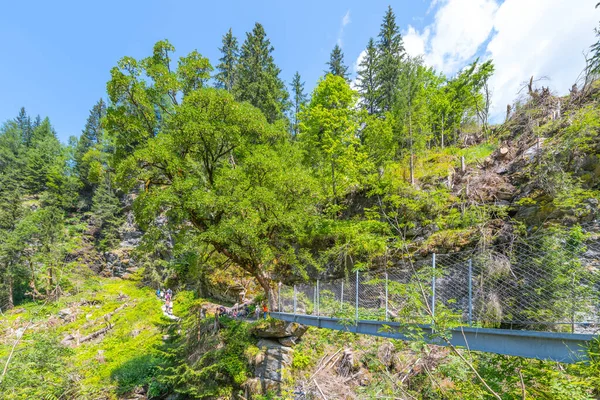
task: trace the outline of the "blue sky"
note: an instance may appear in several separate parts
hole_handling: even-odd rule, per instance
[[[282,70],[281,77],[288,83],[297,69],[310,90],[322,74],[331,49],[339,40],[352,72],[370,36],[376,37],[388,3],[394,9],[409,55],[423,55],[426,63],[451,76],[476,57],[493,58],[497,70],[491,82],[493,93],[492,113],[500,116],[515,98],[521,83],[533,75],[551,77],[545,83],[558,93],[566,93],[585,65],[583,54],[595,40],[593,30],[598,24],[600,11],[594,8],[596,0],[448,0],[331,1],[247,1],[236,0],[211,2],[195,0],[177,1],[156,0],[138,1],[23,1],[6,1],[0,8],[0,44],[2,51],[0,66],[0,122],[15,117],[22,105],[33,115],[49,116],[61,140],[66,142],[69,136],[80,134],[90,109],[100,97],[106,98],[105,86],[111,69],[122,56],[141,58],[150,55],[154,42],[166,38],[177,48],[177,57],[196,49],[217,65],[222,36],[230,27],[241,42],[257,20],[262,23],[275,49],[275,60]]]
[[[231,27],[240,42],[257,21],[262,23],[275,48],[274,57],[282,72],[281,77],[288,83],[297,69],[308,87],[312,87],[322,73],[331,50],[340,38],[348,64],[353,64],[370,36],[376,36],[388,2],[342,1],[216,1],[147,1],[135,3],[128,1],[73,1],[5,2],[0,13],[0,39],[4,62],[0,62],[0,122],[15,117],[20,107],[25,106],[29,113],[49,116],[61,139],[65,142],[70,135],[80,135],[89,110],[100,97],[106,97],[105,90],[110,70],[119,58],[126,55],[140,58],[150,55],[154,42],[166,38],[177,48],[177,57],[196,49],[217,65],[222,35]],[[428,3],[420,0],[391,2],[397,14],[399,25],[420,23],[412,18],[422,16],[427,12]],[[342,31],[342,21],[349,11],[349,16]]]

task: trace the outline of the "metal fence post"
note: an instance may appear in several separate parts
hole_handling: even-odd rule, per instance
[[[293,298],[294,315],[296,315],[297,311],[297,292],[296,285],[294,285],[294,300]]]
[[[473,307],[472,302],[472,259],[469,259],[468,262],[468,316],[468,322],[469,326],[472,326],[472,311]]]
[[[388,274],[386,271],[385,276],[385,321],[388,321]]]
[[[356,291],[355,318],[356,324],[358,324],[359,306],[359,272],[357,269],[356,274]]]
[[[435,274],[436,264],[436,255],[437,254],[433,253],[432,262],[432,292],[431,307],[432,319],[432,323],[434,323],[435,319],[435,308],[436,286],[436,278]]]
[[[281,297],[281,282],[279,282],[278,289],[278,312],[279,312],[283,311],[281,309],[282,304]]]
[[[344,288],[344,281],[342,278],[341,284],[341,288],[340,305],[340,312],[344,313],[343,312],[343,306]]]
[[[317,300],[316,305],[316,315],[319,316],[320,308],[320,296],[319,285],[319,281],[317,278],[316,287],[316,296]]]
[[[316,286],[314,286],[313,289],[313,308],[312,315],[316,315],[316,307],[317,297]]]

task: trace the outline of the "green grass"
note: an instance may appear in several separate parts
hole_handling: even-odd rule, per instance
[[[138,279],[128,280],[104,278],[95,278],[86,281],[77,295],[64,297],[54,304],[28,303],[16,307],[22,312],[11,312],[0,318],[0,362],[4,366],[15,336],[9,337],[13,329],[26,326],[30,320],[34,323],[25,333],[14,354],[6,381],[0,389],[8,399],[29,398],[27,393],[62,395],[68,398],[103,398],[116,399],[119,394],[127,392],[137,386],[146,386],[150,384],[155,372],[162,361],[154,351],[162,341],[159,325],[166,322],[162,316],[161,303],[154,295],[152,289],[140,287]],[[125,303],[129,304],[109,320],[115,326],[102,337],[79,345],[71,349],[58,344],[67,334],[79,334],[80,338],[106,326],[103,316],[115,310]],[[48,352],[54,363],[41,371],[29,368],[26,363],[44,351]],[[65,324],[58,317],[58,311],[69,306],[76,310],[76,319]],[[42,380],[34,381],[33,373],[42,374],[62,386],[62,390]],[[76,306],[84,299],[95,304]],[[119,299],[120,294],[128,297],[124,299]]]

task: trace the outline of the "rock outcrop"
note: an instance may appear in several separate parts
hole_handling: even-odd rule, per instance
[[[281,385],[284,380],[286,370],[290,368],[293,360],[293,346],[302,336],[306,332],[308,327],[295,323],[288,323],[281,321],[271,320],[263,324],[257,326],[251,331],[254,335],[260,338],[256,346],[261,350],[253,361],[255,378],[249,380],[245,386],[248,394],[266,394],[269,392],[279,393]]]

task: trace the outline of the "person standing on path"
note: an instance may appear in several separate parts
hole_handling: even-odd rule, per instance
[[[263,305],[263,319],[266,320],[267,318],[268,308],[265,302]]]

